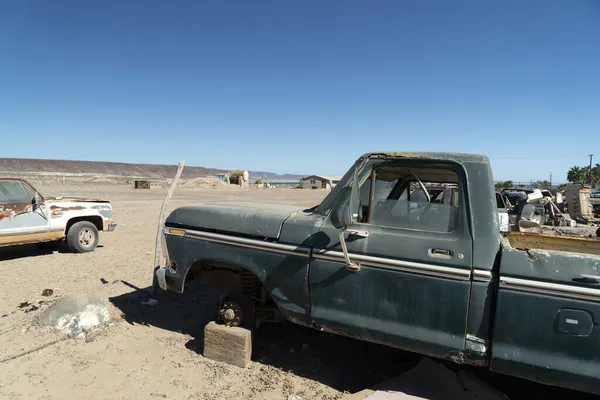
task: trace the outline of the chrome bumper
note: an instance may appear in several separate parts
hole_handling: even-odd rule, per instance
[[[155,271],[156,280],[158,284],[161,289],[166,291],[167,290],[165,274],[167,269],[158,267]]]

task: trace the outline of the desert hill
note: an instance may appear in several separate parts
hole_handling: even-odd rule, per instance
[[[162,165],[113,162],[37,159],[15,158],[0,158],[0,176],[3,173],[12,175],[25,174],[79,174],[92,175],[134,177],[150,179],[168,179],[173,177],[176,171],[177,165]],[[183,180],[217,175],[228,171],[211,168],[185,165],[182,175]],[[249,171],[250,177],[254,179],[260,178],[278,180],[297,180],[301,176],[288,174],[279,175],[271,172]]]

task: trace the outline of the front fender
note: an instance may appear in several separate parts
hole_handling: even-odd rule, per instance
[[[308,273],[310,250],[306,248],[285,245],[257,240],[233,237],[205,232],[192,232],[186,231],[185,235],[176,235],[165,233],[165,239],[169,257],[172,267],[165,270],[165,280],[168,290],[183,293],[186,278],[191,266],[197,262],[208,261],[224,263],[244,269],[252,273],[259,279],[274,301],[286,318],[307,322],[310,314],[310,299],[308,289]]]

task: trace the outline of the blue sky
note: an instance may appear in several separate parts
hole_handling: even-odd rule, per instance
[[[475,152],[489,155],[496,178],[523,181],[547,179],[551,171],[555,181],[564,181],[570,165],[589,163],[588,154],[595,152],[600,163],[600,2],[596,0],[416,1],[360,1],[348,0],[262,1],[42,1],[5,1],[0,11],[0,157],[29,157],[175,164],[182,158],[189,165],[296,173],[342,174],[360,154],[369,151],[391,150]]]

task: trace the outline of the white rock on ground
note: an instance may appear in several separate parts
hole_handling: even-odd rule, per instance
[[[84,337],[86,332],[97,326],[109,321],[110,317],[108,309],[107,299],[101,295],[94,293],[85,295],[64,297],[59,299],[38,317],[37,324],[43,329],[49,329],[58,331],[74,338],[80,338]]]

